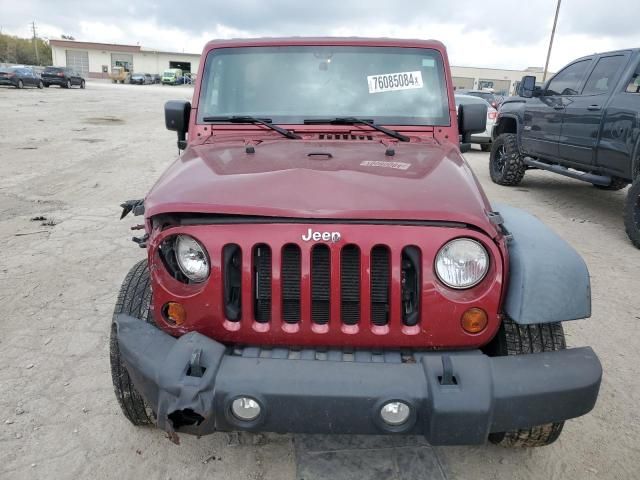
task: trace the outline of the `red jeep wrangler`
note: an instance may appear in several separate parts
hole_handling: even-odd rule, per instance
[[[166,126],[178,132],[178,146],[185,151],[166,171],[143,200],[123,203],[124,213],[144,214],[146,234],[134,240],[147,249],[147,259],[134,266],[124,281],[112,323],[111,366],[116,395],[126,417],[135,425],[156,424],[177,441],[177,431],[201,435],[219,431],[254,431],[367,434],[423,434],[433,445],[496,443],[508,446],[544,446],[558,438],[565,420],[588,413],[596,402],[602,373],[598,358],[589,347],[566,349],[561,321],[590,317],[590,276],[579,254],[535,218],[509,206],[491,206],[460,150],[460,140],[486,128],[484,106],[464,105],[456,112],[450,71],[444,45],[435,41],[376,39],[296,38],[213,41],[205,46],[192,102],[168,102],[165,107]]]

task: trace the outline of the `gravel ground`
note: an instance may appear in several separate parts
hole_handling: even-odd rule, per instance
[[[171,98],[191,98],[190,87],[130,86],[89,82],[86,90],[49,88],[41,90],[0,89],[0,243],[0,304],[4,313],[0,318],[0,478],[185,478],[284,479],[347,478],[552,479],[636,479],[640,465],[640,382],[636,371],[640,360],[640,343],[632,333],[640,320],[640,253],[626,240],[621,217],[625,192],[603,192],[583,183],[541,172],[528,172],[520,188],[502,188],[489,182],[486,155],[476,150],[466,155],[490,199],[526,209],[543,220],[581,252],[588,264],[593,280],[593,318],[564,325],[570,346],[592,345],[601,358],[605,371],[599,402],[591,415],[568,422],[559,441],[550,448],[512,451],[491,446],[432,448],[419,438],[342,437],[217,434],[200,439],[182,435],[182,445],[174,446],[158,429],[134,429],[121,414],[112,390],[108,358],[109,323],[118,288],[129,267],[145,254],[130,241],[132,220],[118,221],[120,200],[142,197],[162,171],[176,157],[175,135],[164,129],[162,103]]]

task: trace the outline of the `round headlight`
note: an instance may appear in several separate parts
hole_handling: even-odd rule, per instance
[[[202,282],[208,277],[210,269],[208,259],[203,246],[198,241],[191,237],[186,235],[178,235],[175,248],[178,265],[183,274],[193,282]]]
[[[441,248],[436,257],[435,268],[438,278],[446,285],[455,289],[464,289],[472,287],[476,285],[484,278],[488,271],[489,267],[489,256],[485,248],[477,241],[467,238],[461,238],[450,241]]]

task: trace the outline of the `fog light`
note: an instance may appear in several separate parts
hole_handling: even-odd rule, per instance
[[[406,403],[398,401],[387,402],[381,409],[380,414],[383,421],[390,426],[398,426],[407,422],[411,412],[410,407]]]
[[[257,401],[249,397],[240,397],[235,399],[232,403],[231,408],[233,415],[238,419],[244,421],[251,421],[256,419],[260,415],[261,411],[261,407]]]
[[[182,325],[186,320],[186,311],[183,305],[179,303],[175,302],[168,302],[164,307],[164,312],[165,316],[169,322],[175,325]]]
[[[485,329],[487,325],[488,321],[486,312],[479,308],[471,308],[466,311],[463,315],[461,321],[463,329],[467,332],[473,334],[479,333]]]

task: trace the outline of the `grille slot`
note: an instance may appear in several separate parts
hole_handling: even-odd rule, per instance
[[[240,321],[242,312],[241,306],[242,274],[242,252],[239,246],[235,244],[228,244],[223,247],[223,292],[224,310],[226,318],[231,321]]]
[[[311,258],[311,315],[312,321],[318,324],[324,324],[328,323],[330,314],[330,251],[327,245],[317,245],[312,249]]]
[[[300,312],[301,308],[300,303],[301,254],[300,249],[297,245],[289,244],[284,246],[282,253],[281,275],[282,283],[281,287],[282,295],[282,316],[285,323],[296,323],[300,321]]]
[[[272,278],[271,269],[271,250],[269,246],[260,243],[253,250],[253,279],[254,314],[256,322],[265,323],[271,321],[271,282]]]
[[[409,246],[402,249],[401,270],[402,308],[402,319],[404,324],[408,326],[413,326],[417,324],[419,320],[420,304],[420,250],[414,246]]]
[[[371,320],[374,325],[382,326],[387,324],[389,319],[389,300],[390,290],[389,286],[390,280],[390,257],[389,250],[384,246],[375,246],[371,252],[371,276],[370,280],[371,288]]]
[[[360,319],[360,249],[355,245],[346,245],[341,252],[341,318],[343,323],[349,325],[354,325],[358,323]]]

